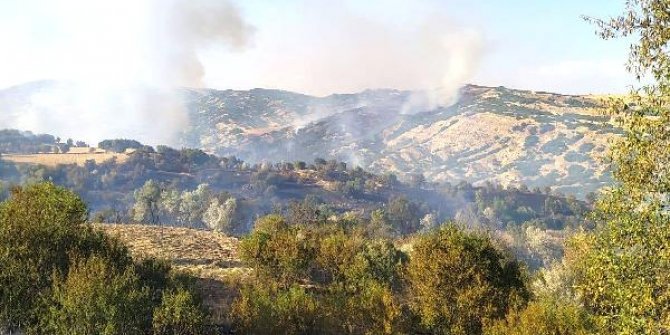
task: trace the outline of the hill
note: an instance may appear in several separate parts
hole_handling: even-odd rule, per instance
[[[315,159],[313,163],[289,162],[250,164],[233,157],[210,155],[198,149],[175,149],[164,146],[153,147],[145,146],[128,154],[124,160],[90,161],[83,165],[68,164],[52,166],[18,163],[3,160],[0,170],[0,199],[7,196],[11,185],[47,180],[72,189],[79,193],[90,206],[91,217],[101,222],[160,222],[176,226],[220,229],[233,234],[244,234],[250,230],[256,218],[265,214],[281,212],[301,216],[310,221],[335,215],[351,215],[368,218],[380,210],[394,234],[407,234],[449,219],[456,219],[468,225],[497,228],[521,225],[530,220],[532,225],[554,229],[581,226],[580,215],[591,205],[550,189],[503,187],[489,182],[477,188],[465,182],[455,184],[427,182],[419,174],[407,182],[400,182],[394,174],[374,174],[335,160]]]
[[[602,98],[469,85],[462,88],[459,99],[451,107],[436,106],[428,93],[392,90],[369,90],[353,94],[337,94],[325,97],[317,97],[279,90],[255,89],[246,91],[202,89],[181,89],[170,93],[171,98],[176,98],[184,104],[188,122],[179,123],[179,138],[174,141],[179,146],[198,148],[223,156],[234,155],[251,163],[265,161],[311,161],[318,157],[340,160],[376,173],[392,172],[403,178],[422,173],[429,181],[458,183],[461,179],[475,184],[489,181],[505,185],[551,186],[562,192],[582,197],[612,182],[609,170],[600,160],[609,139],[620,133],[608,116],[601,115]],[[74,86],[40,81],[0,91],[1,124],[14,125],[25,113],[50,120],[61,110],[76,112],[76,104],[69,104],[69,99],[61,99],[59,104],[49,104],[48,98],[35,102],[34,96],[47,96],[51,93],[68,97],[67,92],[83,93]],[[152,124],[133,125],[142,129],[162,129],[165,119],[147,118]],[[164,107],[147,100],[147,109],[159,111]]]
[[[230,91],[201,90],[189,92],[191,127],[184,138],[187,145],[226,155],[233,154],[250,161],[269,160],[282,161],[311,160],[317,157],[331,157],[361,166],[373,172],[393,172],[402,176],[421,173],[430,181],[466,181],[479,183],[489,181],[506,185],[552,186],[564,192],[582,196],[609,183],[611,179],[607,167],[599,161],[609,139],[620,131],[610,124],[610,118],[600,114],[601,100],[595,97],[566,95],[470,85],[462,89],[460,99],[451,107],[436,107],[417,92],[386,90],[371,90],[356,94],[335,95],[319,98],[272,90]]]

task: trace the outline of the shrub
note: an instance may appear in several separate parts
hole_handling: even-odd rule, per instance
[[[589,314],[581,307],[575,304],[564,303],[559,301],[548,300],[531,302],[526,308],[520,311],[516,310],[512,310],[505,319],[494,322],[492,325],[486,327],[484,331],[484,335],[582,335],[593,334],[595,331],[595,325]]]
[[[86,207],[78,196],[67,190],[49,183],[41,183],[14,190],[10,199],[0,204],[0,331],[18,330],[30,334],[145,334],[151,331],[153,309],[165,301],[170,302],[170,297],[163,297],[164,293],[187,292],[194,297],[194,291],[189,284],[188,277],[173,274],[168,263],[151,259],[134,264],[126,248],[115,239],[109,237],[85,223],[87,215]],[[201,311],[199,300],[195,299],[191,305],[180,305],[179,313],[186,314],[192,306],[192,314]]]
[[[298,285],[294,285],[285,290],[277,290],[266,285],[256,285],[242,289],[240,296],[233,305],[233,316],[238,329],[242,334],[285,334],[289,335],[324,333],[321,325],[319,305],[318,301],[314,296]]]
[[[342,283],[334,283],[328,286],[325,293],[321,298],[322,304],[322,314],[327,317],[323,320],[324,326],[321,333],[344,334],[402,334],[408,325],[407,310],[403,304],[401,299],[388,285],[372,280],[359,281],[360,286],[353,286]]]
[[[35,324],[41,312],[38,298],[45,295],[51,286],[53,273],[63,276],[68,272],[71,256],[85,258],[91,255],[97,255],[106,259],[110,265],[120,269],[132,263],[126,249],[115,240],[107,238],[103,233],[94,230],[86,224],[87,210],[82,200],[72,192],[47,182],[14,189],[10,199],[0,204],[0,282],[0,324],[12,329],[19,326],[28,327]]]
[[[254,231],[242,240],[240,246],[240,257],[248,264],[255,269],[260,276],[267,276],[285,284],[304,278],[308,276],[310,266],[314,258],[315,252],[310,240],[297,226],[289,227],[281,216],[269,215],[258,220]]]
[[[413,299],[413,306],[423,325],[433,333],[440,334],[481,334],[482,326],[487,320],[503,318],[510,308],[524,303],[529,297],[524,274],[519,263],[509,258],[507,254],[497,249],[487,236],[477,233],[466,232],[452,225],[447,225],[441,229],[418,238],[414,246],[408,266],[409,289]]]
[[[47,312],[41,317],[41,329],[51,334],[75,335],[80,334],[143,334],[151,320],[151,313],[148,289],[142,286],[132,267],[121,271],[101,258],[95,256],[88,259],[76,261],[68,273],[67,278],[58,277],[54,280],[53,291]]]
[[[182,288],[177,289],[164,292],[162,296],[162,301],[160,305],[154,309],[153,316],[153,324],[154,334],[159,335],[198,335],[204,333],[203,325],[206,318],[206,314],[197,298],[190,292]]]

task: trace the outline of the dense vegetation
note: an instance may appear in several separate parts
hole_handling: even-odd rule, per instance
[[[171,271],[169,264],[153,259],[147,259],[139,262],[133,261],[125,247],[87,224],[87,209],[82,200],[72,192],[49,183],[41,183],[13,190],[10,199],[0,204],[0,294],[0,331],[21,330],[29,334],[145,334],[152,331],[157,334],[184,333],[178,330],[186,329],[195,334],[200,332],[204,324],[206,311],[200,306],[198,293],[193,287],[189,277]]]
[[[583,227],[590,228],[584,214],[589,211],[589,203],[556,193],[549,190],[507,187],[486,183],[478,187],[462,182],[455,185],[429,183],[419,174],[402,183],[394,174],[376,175],[338,161],[318,159],[311,163],[299,162],[262,163],[251,165],[232,157],[219,157],[194,149],[177,150],[164,146],[153,148],[124,139],[106,142],[118,146],[132,145],[137,149],[122,162],[112,160],[102,163],[90,161],[83,165],[60,165],[52,167],[4,162],[0,167],[0,199],[6,197],[12,184],[31,183],[47,180],[74,190],[81,195],[91,210],[90,220],[96,222],[132,222],[213,229],[230,234],[243,236],[252,230],[256,217],[274,213],[289,216],[308,213],[303,220],[315,221],[320,218],[354,216],[378,236],[397,238],[432,229],[449,220],[455,220],[469,227],[500,232],[513,248],[514,252],[534,270],[556,261],[563,255],[562,239],[566,232]]]
[[[638,39],[631,47],[629,67],[638,78],[646,77],[650,84],[633,93],[630,101],[614,100],[611,109],[626,130],[625,136],[613,145],[611,154],[617,186],[599,199],[595,215],[598,226],[594,232],[577,236],[574,241],[574,286],[583,304],[596,318],[604,333],[625,334],[662,334],[670,331],[670,261],[670,219],[668,215],[668,196],[670,189],[670,175],[668,171],[670,152],[668,148],[670,116],[670,58],[667,45],[670,40],[670,3],[660,0],[629,0],[626,13],[608,21],[595,20],[604,38],[631,36]]]
[[[289,221],[277,215],[262,218],[250,235],[242,241],[242,258],[256,270],[256,278],[245,286],[235,304],[233,317],[239,328],[249,333],[276,334],[344,333],[353,334],[429,333],[442,334],[481,334],[484,324],[491,320],[502,318],[510,308],[522,306],[529,297],[525,273],[521,265],[493,243],[484,233],[469,232],[450,224],[419,237],[413,243],[413,252],[400,251],[390,240],[371,237],[351,222],[344,221],[306,225]]]

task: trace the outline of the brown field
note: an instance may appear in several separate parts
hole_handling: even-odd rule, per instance
[[[98,224],[97,226],[111,236],[115,236],[129,247],[131,254],[137,259],[152,257],[169,260],[175,269],[187,272],[199,278],[198,284],[202,290],[205,305],[209,308],[216,323],[227,323],[225,319],[233,299],[237,296],[237,290],[241,282],[247,278],[251,270],[242,266],[237,255],[239,240],[217,232],[187,228],[167,227],[162,229],[158,226],[131,224]]]
[[[152,257],[170,260],[176,268],[188,271],[200,277],[208,277],[214,279],[221,279],[231,272],[245,271],[241,266],[237,255],[238,239],[213,231],[175,227],[167,227],[161,228],[157,226],[133,224],[101,224],[97,225],[110,235],[118,238],[128,246],[133,256],[139,258]]]
[[[116,158],[117,162],[123,162],[128,159],[129,155],[122,153],[110,153],[106,152],[88,153],[72,153],[50,153],[28,154],[3,154],[1,157],[2,160],[10,161],[15,163],[32,164],[38,164],[53,167],[59,165],[76,164],[80,166],[83,166],[87,160],[92,160],[98,163],[102,163],[111,159]]]

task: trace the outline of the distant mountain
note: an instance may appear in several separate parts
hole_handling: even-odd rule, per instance
[[[201,89],[182,89],[174,93],[184,103],[189,122],[183,124],[178,144],[188,147],[198,147],[220,155],[235,155],[247,161],[311,161],[316,158],[336,158],[378,173],[391,172],[403,177],[421,173],[429,180],[456,182],[463,180],[476,183],[490,181],[505,184],[525,184],[531,187],[551,186],[561,191],[581,197],[610,183],[611,177],[607,167],[599,159],[605,151],[608,140],[621,131],[610,123],[610,117],[600,115],[601,103],[595,97],[566,95],[470,85],[463,88],[457,102],[449,107],[436,107],[426,94],[419,92],[388,90],[369,90],[355,94],[338,94],[325,97],[316,97],[278,90],[256,89],[246,91]],[[31,97],[37,91],[44,92],[55,86],[62,91],[64,86],[47,82],[15,87],[0,92],[0,128],[18,113],[35,112]],[[38,114],[54,115],[41,100]],[[65,108],[62,103],[52,108]]]
[[[612,182],[607,166],[600,162],[609,138],[621,132],[611,124],[609,117],[600,114],[601,101],[593,97],[565,95],[469,85],[463,88],[458,102],[447,108],[430,106],[429,101],[415,92],[388,90],[371,90],[356,94],[333,95],[321,98],[274,90],[226,91],[205,90],[189,91],[188,96],[191,126],[184,138],[184,145],[198,147],[224,155],[234,154],[248,160],[312,160],[318,157],[334,157],[366,168],[375,172],[392,172],[402,175],[422,173],[429,180],[456,182],[463,179],[474,183],[488,181],[506,184],[525,184],[532,187],[552,186],[564,192],[582,196]]]

